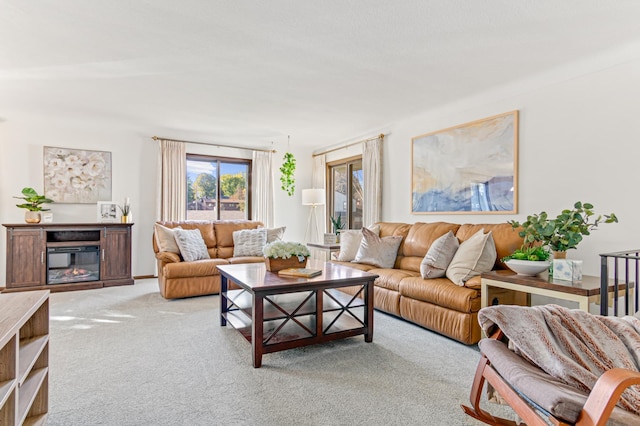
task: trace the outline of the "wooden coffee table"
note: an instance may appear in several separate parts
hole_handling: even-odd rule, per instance
[[[239,264],[218,266],[221,276],[220,310],[222,327],[228,323],[240,332],[251,344],[254,368],[260,368],[263,354],[364,334],[365,342],[371,342],[373,337],[373,286],[377,275],[338,264],[310,261],[307,267],[324,270],[322,274],[313,278],[281,277],[276,273],[266,271],[265,263]],[[339,287],[360,286],[359,296],[352,296],[342,292]],[[229,289],[229,281],[238,285],[240,289]]]

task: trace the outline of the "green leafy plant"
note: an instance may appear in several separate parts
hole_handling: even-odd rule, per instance
[[[330,217],[330,218],[334,232],[334,233],[339,234],[341,229],[343,229],[345,225],[346,224],[342,222],[342,215],[338,215],[337,217],[331,216]]]
[[[25,203],[16,205],[17,207],[26,209],[30,211],[47,211],[51,209],[42,208],[41,204],[46,204],[53,203],[54,201],[43,196],[38,194],[34,189],[29,187],[22,188],[22,196],[14,196],[13,198],[21,199],[26,201]]]
[[[131,210],[131,206],[129,204],[125,204],[121,206],[119,204],[118,206],[121,212],[122,216],[127,216],[130,214]]]
[[[515,260],[543,261],[549,260],[550,255],[549,251],[540,246],[522,246],[521,248],[514,251],[511,255],[503,257],[501,260],[505,262],[512,259]]]
[[[592,204],[579,202],[574,203],[573,209],[565,209],[552,220],[545,211],[527,216],[527,220],[521,223],[514,220],[508,221],[514,229],[521,228],[519,235],[524,238],[524,246],[529,247],[536,245],[546,246],[549,250],[563,252],[575,248],[582,240],[584,236],[589,236],[590,232],[596,229],[600,223],[617,223],[618,219],[614,213],[607,215],[599,215],[592,219],[595,215]]]
[[[295,158],[293,154],[289,152],[286,152],[283,158],[283,163],[279,170],[280,170],[281,174],[280,180],[281,182],[281,189],[285,191],[290,196],[294,195],[295,187],[295,181],[294,174],[296,166],[296,162]]]

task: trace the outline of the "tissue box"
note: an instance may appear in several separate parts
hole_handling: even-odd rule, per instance
[[[582,260],[554,259],[553,262],[553,278],[556,279],[570,281],[582,281]]]

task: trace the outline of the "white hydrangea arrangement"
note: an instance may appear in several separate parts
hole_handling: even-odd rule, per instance
[[[266,245],[263,250],[264,257],[275,258],[283,258],[287,259],[293,256],[310,257],[310,252],[306,245],[294,242],[276,241]]]

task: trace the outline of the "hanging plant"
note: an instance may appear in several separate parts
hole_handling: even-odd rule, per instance
[[[280,178],[281,184],[281,189],[285,191],[290,196],[294,195],[295,185],[295,180],[294,176],[296,159],[293,154],[289,152],[284,154],[283,161],[284,159],[282,166],[280,167],[280,171],[282,174]]]

